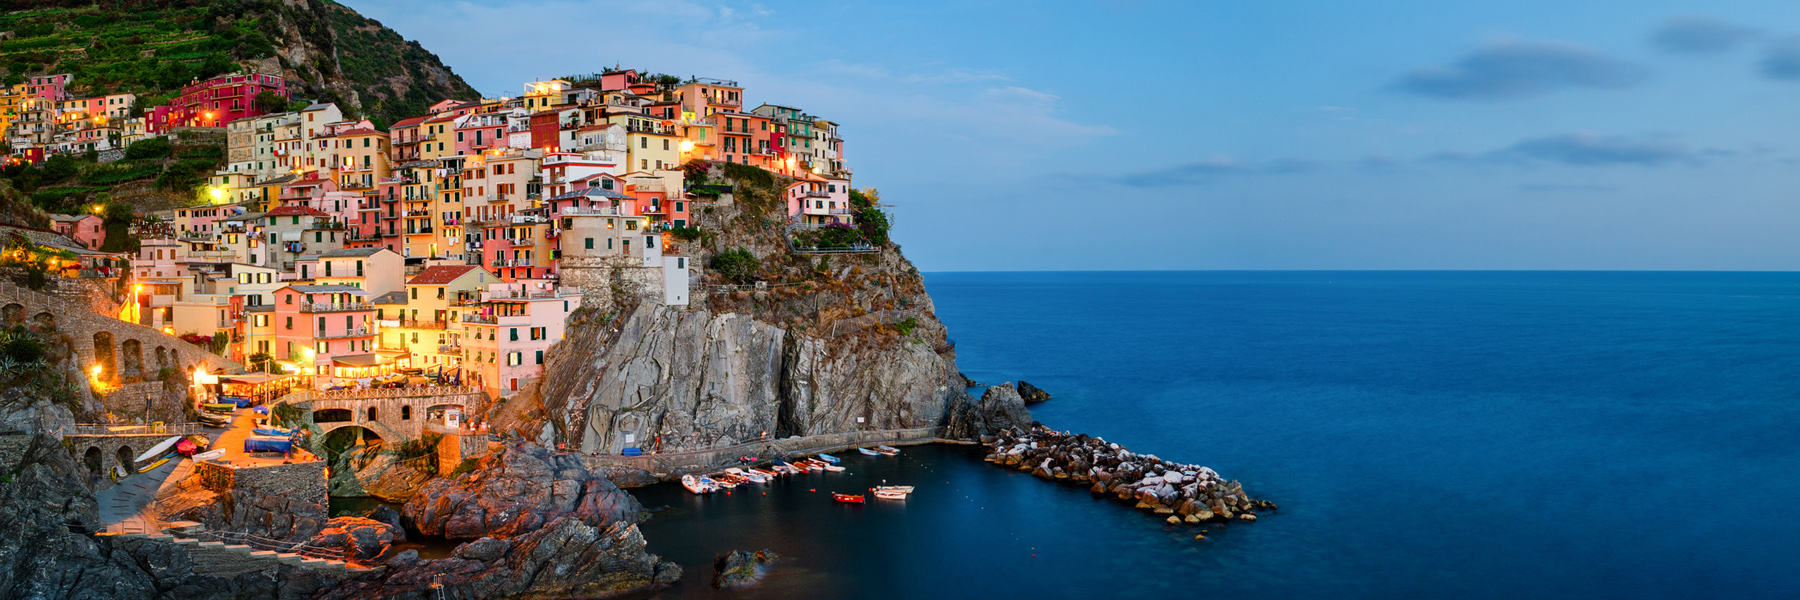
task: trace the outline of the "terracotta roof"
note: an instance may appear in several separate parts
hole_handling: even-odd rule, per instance
[[[421,124],[428,118],[426,117],[413,117],[398,122],[390,126],[390,130],[398,128],[414,126]]]
[[[480,267],[471,265],[446,266],[441,265],[428,267],[408,281],[408,285],[442,285],[447,284],[464,275],[474,270],[480,269]]]
[[[340,132],[336,135],[343,136],[381,134],[385,133],[369,128],[356,128]]]

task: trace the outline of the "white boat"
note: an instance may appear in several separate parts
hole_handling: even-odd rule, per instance
[[[909,494],[913,492],[915,486],[898,486],[882,485],[875,488],[876,492],[885,491],[895,492],[903,494]]]
[[[821,467],[830,472],[841,472],[847,469],[844,467],[832,464],[825,464]]]
[[[883,455],[882,453],[866,448],[858,448],[858,451],[864,455],[877,456]]]
[[[702,482],[709,484],[714,490],[721,489],[729,489],[737,487],[737,484],[723,480],[718,480],[703,476],[700,478]]]
[[[900,451],[896,448],[885,445],[876,446],[876,451],[888,455],[897,455]]]
[[[197,461],[211,460],[221,458],[225,455],[225,448],[220,448],[195,454],[192,458]]]
[[[182,436],[173,436],[159,443],[137,457],[134,462],[140,463],[162,455],[168,451],[180,440]]]
[[[746,471],[735,467],[724,469],[725,473],[743,478],[752,483],[766,483],[767,479],[760,473],[754,470]]]
[[[908,494],[902,492],[877,489],[874,494],[877,498],[893,500],[904,500]]]
[[[681,485],[690,492],[696,494],[704,494],[713,491],[704,482],[704,478],[699,477],[689,474],[681,476]]]

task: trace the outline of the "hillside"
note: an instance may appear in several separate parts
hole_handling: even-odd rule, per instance
[[[73,73],[72,94],[81,95],[128,92],[140,95],[139,110],[165,101],[191,80],[233,71],[245,60],[284,71],[294,98],[337,103],[348,111],[386,123],[420,113],[431,103],[446,98],[473,99],[480,95],[428,50],[352,10],[329,0],[126,0],[98,3],[87,0],[0,0],[0,32],[10,32],[10,39],[0,40],[0,66],[6,83],[18,83],[31,74]]]

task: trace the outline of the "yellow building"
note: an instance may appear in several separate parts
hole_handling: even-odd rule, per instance
[[[665,169],[681,164],[682,137],[669,122],[636,114],[614,114],[607,116],[608,122],[624,126],[626,130],[626,164],[621,166],[627,171],[645,171]]]
[[[471,265],[442,265],[428,267],[408,281],[404,296],[398,299],[387,299],[382,306],[383,330],[380,345],[386,349],[403,350],[412,356],[411,365],[428,369],[436,366],[455,367],[461,364],[462,315],[471,314],[478,299],[478,291],[500,279],[483,268]]]

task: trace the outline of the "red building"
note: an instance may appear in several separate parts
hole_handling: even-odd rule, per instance
[[[260,116],[265,113],[256,105],[256,97],[263,92],[272,92],[283,97],[287,96],[284,78],[278,75],[233,73],[194,83],[184,87],[181,94],[167,105],[153,108],[148,115],[147,126],[151,133],[160,133],[175,127],[222,127],[225,123],[239,119]]]

